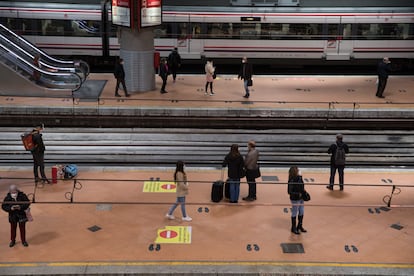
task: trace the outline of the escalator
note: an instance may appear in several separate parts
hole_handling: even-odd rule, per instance
[[[50,56],[26,40],[0,24],[0,80],[2,84],[0,88],[1,95],[14,95],[15,93],[22,94],[29,96],[37,96],[41,95],[48,96],[70,96],[72,92],[78,90],[86,79],[89,73],[89,68],[88,64],[82,61],[68,61],[60,60]],[[39,57],[39,63],[37,67],[34,62],[35,57]]]

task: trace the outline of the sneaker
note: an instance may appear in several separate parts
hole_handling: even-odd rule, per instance
[[[9,247],[14,247],[15,243],[15,241],[11,241],[9,245]]]
[[[329,190],[333,190],[333,186],[329,185],[325,187]]]
[[[28,247],[30,245],[25,241],[23,243],[22,241],[22,245],[25,247]]]
[[[167,212],[166,217],[167,218],[171,220],[174,220],[176,218],[172,215],[169,215]]]
[[[208,94],[206,91],[205,93],[206,97]]]
[[[215,93],[211,93],[210,96],[213,96],[214,94]]]
[[[216,94],[212,91],[209,93],[212,95]]]
[[[184,217],[183,216],[182,220],[185,221],[189,222],[192,221],[192,218],[188,216]]]

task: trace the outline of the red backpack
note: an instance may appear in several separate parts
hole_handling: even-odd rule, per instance
[[[28,132],[21,135],[21,137],[22,141],[26,151],[33,151],[35,149],[35,145],[33,141],[33,132]]]

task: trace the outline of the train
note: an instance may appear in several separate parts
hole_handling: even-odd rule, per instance
[[[302,60],[322,61],[378,60],[385,56],[394,59],[404,59],[411,63],[414,59],[414,7],[266,7],[220,6],[222,7],[164,5],[162,9],[162,25],[153,28],[155,51],[160,52],[161,56],[166,56],[176,46],[182,58],[189,61],[206,58],[238,60],[243,56],[259,60],[285,60],[290,63]],[[52,55],[59,56],[82,57],[99,59],[119,56],[120,47],[117,36],[119,27],[111,24],[111,1],[69,1],[73,3],[47,3],[39,1],[0,1],[0,22]]]

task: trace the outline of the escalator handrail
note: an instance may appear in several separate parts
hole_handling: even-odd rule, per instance
[[[4,39],[8,43],[12,46],[17,49],[21,52],[25,54],[27,56],[32,60],[35,58],[32,54],[28,53],[27,51],[23,49],[12,41],[0,34],[0,38]],[[42,66],[47,67],[51,69],[61,71],[76,72],[76,69],[73,67],[59,67],[53,66],[47,63],[45,63],[41,61],[42,62],[40,62]]]
[[[0,44],[0,47],[8,53],[12,55],[17,59],[22,62],[27,66],[28,66],[34,71],[40,72],[44,75],[54,76],[58,76],[67,77],[65,76],[75,77],[78,81],[79,82],[75,83],[76,87],[71,90],[74,91],[78,90],[81,86],[83,82],[82,83],[82,79],[77,73],[67,72],[69,73],[50,72],[37,67],[23,58],[22,59],[19,55],[12,51],[4,45]]]
[[[81,60],[78,61],[81,64],[86,64],[86,72],[83,72],[83,68],[81,66],[77,67],[76,64],[77,61],[70,61],[63,60],[57,59],[49,55],[45,52],[24,38],[18,35],[8,28],[2,24],[0,24],[0,27],[7,31],[10,34],[25,44],[38,53],[59,64],[59,63],[66,64],[70,64],[74,66],[75,68],[79,68],[82,72],[86,78],[82,78],[82,81],[86,80],[86,79],[89,74],[90,70],[89,65],[85,62]]]

